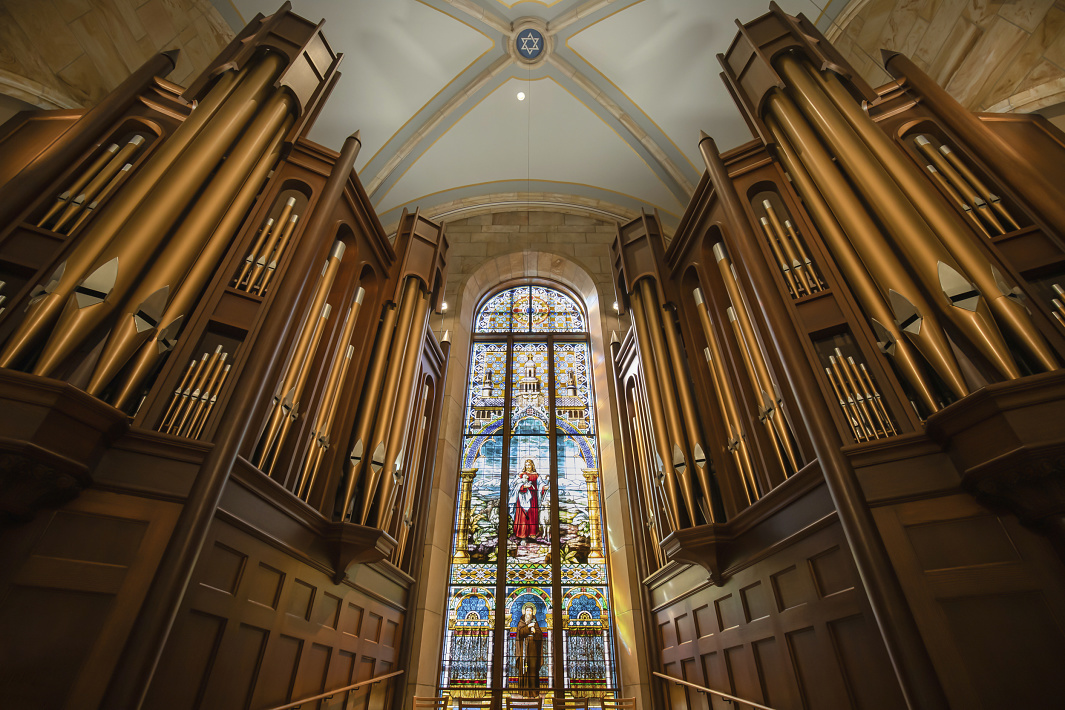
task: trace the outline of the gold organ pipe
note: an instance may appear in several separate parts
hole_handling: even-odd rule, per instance
[[[430,292],[419,290],[415,309],[405,347],[399,385],[396,395],[396,402],[392,410],[386,442],[386,464],[380,479],[380,494],[376,515],[377,528],[384,530],[388,529],[394,507],[398,484],[396,468],[401,456],[404,437],[407,431],[415,394],[414,380],[419,370],[427,322],[430,310]]]
[[[101,202],[107,199],[124,181],[128,176],[133,167],[133,163],[126,163],[111,179],[101,192],[97,195],[95,199],[83,209],[68,231],[68,234],[74,234],[84,222],[88,220]]]
[[[339,348],[330,370],[323,393],[323,400],[317,414],[312,434],[312,443],[297,488],[299,497],[305,500],[313,486],[322,457],[329,445],[329,434],[339,401],[339,396],[349,368],[354,349],[350,343],[366,291],[361,286],[357,289],[347,315],[339,342]]]
[[[896,433],[890,422],[890,417],[885,417],[881,410],[860,370],[852,357],[843,358],[838,348],[837,353],[841,359],[841,364],[855,384],[854,385],[861,395],[868,408],[872,413],[873,420],[886,437]]]
[[[801,261],[806,265],[817,285],[819,290],[823,290],[825,285],[814,267],[813,262],[806,250],[802,239],[790,220],[784,218],[783,223],[798,252]]]
[[[670,454],[673,459],[673,447],[679,447],[685,460],[683,467],[679,469],[674,461],[674,466],[680,486],[680,491],[688,512],[692,526],[697,524],[695,495],[690,470],[690,464],[683,452],[687,444],[685,428],[682,423],[675,388],[680,386],[679,376],[668,367],[669,355],[663,337],[663,327],[659,317],[661,312],[656,294],[649,279],[643,278],[637,284],[640,289],[644,316],[648,327],[654,360],[660,365],[655,368],[659,381],[663,405],[670,434],[671,443]],[[673,376],[679,377],[676,384]]]
[[[99,171],[77,196],[72,199],[51,230],[58,233],[82,208],[87,206],[118,173],[127,160],[144,142],[144,136],[136,135]]]
[[[968,388],[955,359],[949,342],[935,312],[853,192],[848,182],[789,99],[777,91],[769,99],[769,116],[767,122],[777,139],[779,155],[802,190],[813,215],[821,214],[818,223],[850,285],[860,294],[869,315],[894,337],[897,345],[910,342],[931,364],[957,398],[968,395]],[[935,411],[940,408],[914,360],[905,348],[896,348],[894,355],[924,401]],[[840,231],[835,230],[833,215],[839,221]],[[888,304],[889,309],[886,314],[880,303]],[[875,297],[877,290],[883,297],[882,302]],[[831,209],[821,209],[822,202]],[[896,333],[905,333],[905,340]]]
[[[873,438],[880,439],[880,433],[877,427],[875,418],[866,399],[863,395],[855,379],[839,349],[836,349],[836,355],[829,358],[832,365],[845,390],[852,398],[860,415],[860,419]]]
[[[261,157],[220,221],[206,245],[193,262],[177,290],[170,299],[149,338],[136,352],[107,354],[107,360],[126,362],[134,358],[112,399],[115,408],[123,409],[135,394],[161,357],[172,348],[184,319],[199,298],[203,288],[214,274],[218,264],[230,246],[232,238],[258,194],[260,188],[279,156],[280,146],[292,120],[288,119],[265,154]],[[102,354],[93,377],[106,378],[108,373],[100,371],[105,358]],[[109,337],[106,349],[123,347],[117,341],[112,345],[113,337]]]
[[[703,444],[702,435],[698,427],[699,420],[692,395],[691,389],[685,376],[684,358],[676,323],[664,305],[660,311],[666,338],[671,366],[677,381],[679,398],[683,420],[690,445],[697,479],[709,513],[708,523],[714,523],[713,514],[713,499],[711,490],[708,461]]]
[[[642,511],[647,517],[641,522],[646,526],[652,541],[652,550],[659,568],[664,564],[663,554],[660,543],[662,536],[659,527],[660,522],[654,514],[654,507],[655,491],[654,476],[647,459],[645,435],[640,425],[640,415],[638,410],[632,418],[632,422],[637,451],[645,492],[646,511]]]
[[[388,351],[398,314],[398,308],[394,306],[387,306],[377,336],[370,362],[370,369],[365,380],[364,395],[360,403],[358,424],[355,428],[356,441],[354,445],[353,454],[362,445],[362,452],[358,461],[354,461],[349,457],[351,465],[344,491],[341,510],[341,521],[346,520],[363,467],[370,453],[366,445],[373,422],[373,417],[381,392],[380,385],[387,362]]]
[[[221,356],[223,345],[218,345],[213,353],[209,355],[205,352],[203,366],[198,368],[194,378],[186,391],[190,393],[180,402],[169,423],[164,423],[163,432],[176,434],[179,430],[189,407],[198,399],[202,386],[209,378]]]
[[[787,423],[779,406],[779,399],[776,395],[776,389],[761,351],[755,332],[728,255],[723,244],[719,242],[712,247],[725,286],[733,305],[733,312],[739,332],[739,345],[741,353],[745,353],[756,395],[761,397],[760,414],[768,420],[770,429],[776,433],[776,438],[794,473],[800,469],[797,455],[793,448]]]
[[[866,435],[862,431],[858,429],[858,423],[851,412],[852,402],[840,391],[831,367],[824,367],[824,374],[829,377],[829,382],[832,386],[832,390],[836,395],[836,399],[839,400],[839,407],[843,412],[843,418],[847,419],[847,424],[851,429],[851,433],[854,437],[854,441],[858,442],[862,442],[866,440]]]
[[[754,468],[747,449],[740,424],[742,420],[739,413],[737,396],[724,369],[721,347],[714,332],[708,309],[700,289],[696,287],[693,291],[696,308],[708,346],[704,353],[714,384],[715,392],[729,438],[726,447],[733,455],[747,494],[749,505],[760,498],[754,474]]]
[[[423,392],[420,403],[416,401],[412,422],[414,426],[414,431],[408,433],[413,435],[413,439],[404,482],[402,499],[398,509],[402,513],[397,527],[397,536],[398,544],[396,549],[395,564],[399,565],[402,561],[410,530],[414,523],[411,517],[413,510],[416,480],[420,480],[421,466],[421,452],[428,423],[428,418],[425,411],[429,390],[429,385],[423,385]]]
[[[292,395],[301,371],[309,365],[308,352],[313,353],[312,344],[328,316],[326,300],[346,249],[345,243],[338,240],[334,244],[324,266],[308,311],[307,319],[301,330],[291,357],[274,398],[274,408],[263,439],[263,447],[255,465],[266,472],[264,466],[268,460],[282,422],[288,413],[295,405]]]
[[[79,239],[78,246],[51,276],[45,293],[29,304],[26,317],[8,340],[0,356],[0,367],[11,367],[42,336],[46,333],[63,308],[66,297],[82,279],[92,264],[107,246],[119,230],[172,167],[185,150],[248,74],[250,70],[246,67],[238,74],[227,72],[221,75],[207,96],[159,148],[138,172],[137,178],[110,203],[107,209]]]
[[[36,225],[43,228],[73,197],[78,195],[82,189],[110,160],[118,151],[120,146],[116,143],[112,143],[109,147],[104,150],[91,165],[78,176],[73,184],[58,197],[53,205]]]
[[[801,65],[792,57],[784,57],[780,68],[814,93],[808,99],[826,111],[837,108],[835,115],[844,119],[840,135],[861,136],[858,146],[867,148],[857,154],[846,150],[841,155],[844,164],[862,155],[873,157],[872,173],[886,178],[885,191],[872,199],[874,206],[883,210],[884,223],[900,225],[896,236],[900,245],[913,259],[915,267],[937,272],[931,285],[944,282],[944,265],[957,273],[946,275],[946,279],[971,278],[983,298],[974,303],[963,293],[956,293],[952,302],[960,305],[948,309],[955,318],[967,312],[974,315],[957,322],[989,360],[1010,380],[1021,376],[1006,343],[991,317],[992,312],[999,323],[1013,334],[1028,352],[1047,370],[1058,369],[1057,357],[1030,319],[1027,309],[1015,299],[1003,277],[983,254],[970,233],[938,196],[931,193],[911,162],[907,161],[890,140],[854,102],[837,78],[823,76],[808,66]]]
[[[155,253],[176,219],[189,204],[235,139],[246,130],[271,82],[282,69],[282,56],[267,54],[249,74],[248,78],[235,90],[229,103],[218,111],[211,123],[192,142],[143,203],[134,211],[88,270],[89,275],[73,288],[53,333],[33,370],[34,374],[48,376],[110,312],[114,302],[124,297]]]
[[[1006,231],[1002,225],[997,219],[988,204],[983,200],[974,187],[967,182],[939,152],[924,135],[916,135],[914,142],[920,152],[933,163],[943,178],[956,189],[959,194],[974,207],[973,212],[989,224],[995,230],[996,234],[1002,234]],[[987,233],[985,228],[982,232]]]
[[[897,436],[898,432],[893,423],[880,394],[875,385],[870,374],[866,368],[864,363],[856,364],[853,358],[848,358],[848,362],[854,371],[857,379],[861,383],[867,397],[871,399],[875,410],[878,412],[882,422],[886,426],[885,431]]]
[[[894,238],[895,243],[906,253],[910,264],[926,287],[934,294],[943,294],[945,313],[1006,379],[1017,379],[1020,373],[992,317],[988,303],[944,246],[918,210],[917,201],[920,195],[929,196],[928,187],[915,180],[909,197],[904,193],[846,117],[823,91],[802,62],[785,54],[778,63],[783,76],[796,90],[797,99],[806,114],[833,147],[841,166],[849,174]],[[886,137],[876,125],[862,123],[861,128],[868,139],[875,142],[874,132]],[[890,145],[888,160],[901,157]],[[954,229],[950,213],[944,221]]]
[[[796,250],[788,239],[780,221],[770,201],[763,199],[763,207],[766,213],[773,232],[783,248],[786,256],[793,268],[799,275],[803,282],[807,294],[820,290],[816,280],[809,272],[807,264],[800,259]]]
[[[744,340],[743,331],[735,313],[735,309],[730,306],[726,310],[749,380],[756,397],[762,400],[758,415],[759,420],[766,430],[781,470],[786,478],[789,474],[789,465],[785,458],[775,425],[770,416],[772,412],[766,403],[765,394],[759,382],[752,357]]]
[[[276,452],[280,453],[287,439],[291,426],[299,416],[299,408],[300,400],[311,372],[310,368],[316,353],[331,313],[331,305],[327,303],[323,308],[322,314],[315,326],[307,354],[297,372],[295,383],[286,400],[290,403],[286,409],[283,403],[281,408],[284,414],[274,447]]]
[[[973,209],[942,174],[938,171],[934,165],[928,164],[926,168],[941,189],[956,206],[960,208],[969,220],[981,233],[990,239],[991,235],[987,228],[975,213]]]
[[[948,145],[941,144],[939,150],[948,160],[951,164],[976,190],[987,202],[997,212],[1010,223],[1014,230],[1020,229],[1020,225],[1013,217],[1001,202],[1001,198],[990,190],[957,155]]]
[[[1051,300],[1055,310],[1054,314],[1058,321],[1065,327],[1065,307],[1061,299],[1065,299],[1065,290],[1057,283],[1052,284],[1052,289],[1060,298]]]
[[[380,379],[368,381],[369,386],[379,390],[378,397],[383,396],[378,407],[375,401],[375,411],[368,413],[370,420],[365,427],[373,436],[359,437],[366,444],[365,455],[361,462],[363,468],[370,465],[370,473],[366,481],[359,520],[359,524],[365,525],[372,505],[372,499],[379,483],[380,473],[385,463],[383,459],[379,461],[381,468],[374,468],[374,457],[380,446],[382,457],[386,452],[385,438],[391,417],[401,373],[406,343],[419,294],[419,281],[416,277],[408,276],[403,286],[394,331],[387,332],[382,335],[391,345],[381,356],[387,357],[387,368],[384,372],[383,385]]]
[[[241,270],[233,282],[233,287],[239,289],[243,283],[246,276],[256,262],[260,251],[269,237],[272,230],[275,224],[275,218],[270,217],[265,222],[243,262]],[[296,198],[291,198],[288,200],[294,204]]]
[[[802,295],[797,278],[775,237],[769,223],[767,217],[761,217],[759,220],[767,241],[781,270],[785,277],[790,290],[794,298],[798,298]]]
[[[191,418],[181,425],[176,433],[180,436],[191,437],[192,432],[196,430],[201,414],[215,389],[226,363],[228,353],[222,352],[216,367],[206,382],[202,387],[199,399],[193,402],[185,415],[191,414]]]
[[[173,413],[183,397],[187,397],[191,392],[189,386],[200,361],[193,359],[190,363],[188,369],[174,392],[159,429],[161,431],[167,427],[172,418]],[[210,355],[205,353],[203,357],[204,365]]]
[[[282,232],[275,251],[270,260],[259,284],[256,290],[257,295],[264,296],[266,292],[266,288],[277,270],[277,266],[286,249],[297,224],[299,217],[298,215],[292,215],[286,224]]]
[[[657,367],[654,359],[649,330],[638,288],[630,296],[630,308],[637,337],[637,349],[640,359],[650,418],[650,428],[657,451],[658,459],[654,463],[661,463],[665,476],[665,484],[667,501],[666,510],[671,528],[679,531],[681,499],[674,467],[668,426],[663,410],[663,402],[656,373]]]
[[[150,338],[164,318],[168,303],[183,286],[183,282],[197,260],[219,255],[217,249],[210,254],[203,254],[227,212],[234,208],[233,202],[258,165],[263,156],[267,155],[291,117],[291,96],[286,92],[278,92],[270,99],[242,136],[175,232],[162,253],[123,298],[117,309],[121,316],[108,338],[108,343],[96,366],[87,391],[95,396],[109,383],[141,344]],[[113,309],[109,302],[94,307],[94,323],[100,323]]]
[[[261,250],[256,256],[243,290],[251,293],[262,272],[266,268],[271,255],[280,239],[282,232],[287,229],[292,211],[296,201],[294,197],[289,197],[281,213],[274,224],[274,227]]]
[[[226,364],[223,369],[217,385],[212,393],[203,415],[199,423],[191,437],[198,439],[204,428],[216,403],[218,397],[222,390],[231,369],[231,364]]]

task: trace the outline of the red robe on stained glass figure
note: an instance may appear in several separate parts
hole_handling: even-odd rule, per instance
[[[511,503],[513,507],[513,535],[518,539],[532,540],[536,539],[540,523],[539,516],[539,497],[538,476],[533,459],[526,459],[523,469],[519,475],[516,487],[511,497]]]

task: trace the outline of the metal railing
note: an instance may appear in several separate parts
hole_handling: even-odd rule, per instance
[[[337,694],[354,690],[366,685],[371,685],[388,679],[403,674],[404,670],[394,671],[394,672],[373,678],[367,680],[310,697],[300,699],[281,706],[277,706],[264,709],[265,710],[290,710],[295,708],[299,708],[304,704],[324,699],[328,699]]]
[[[653,675],[666,681],[691,688],[702,693],[715,695],[723,698],[728,701],[740,704],[739,707],[747,706],[759,710],[774,710],[773,708],[748,700],[744,699],[719,691],[708,688],[677,678],[657,672],[653,672]]]

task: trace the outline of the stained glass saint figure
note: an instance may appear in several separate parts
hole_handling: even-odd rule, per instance
[[[513,507],[513,536],[520,540],[535,540],[538,534],[540,519],[540,492],[538,484],[538,476],[535,465],[532,459],[526,459],[523,469],[519,474],[512,496],[511,503]]]
[[[543,633],[536,620],[536,609],[534,605],[528,604],[523,607],[523,616],[519,619],[516,629],[516,648],[515,653],[518,675],[518,689],[523,697],[535,697],[539,696],[540,678],[540,668],[542,664]]]

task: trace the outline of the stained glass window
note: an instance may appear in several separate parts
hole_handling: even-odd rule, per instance
[[[552,287],[527,285],[499,291],[484,302],[475,319],[460,466],[455,535],[448,585],[448,605],[440,691],[454,696],[483,697],[499,692],[516,697],[612,697],[617,687],[602,514],[601,487],[586,315],[575,299]]]

